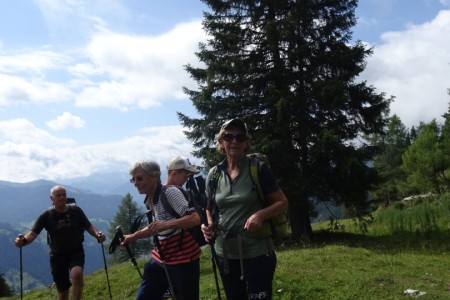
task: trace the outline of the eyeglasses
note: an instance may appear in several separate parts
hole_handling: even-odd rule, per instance
[[[130,183],[134,183],[143,181],[144,180],[144,176],[140,175],[140,176],[133,177],[130,179]]]
[[[225,133],[224,135],[223,133],[222,139],[226,141],[227,142],[232,142],[235,138],[237,142],[243,142],[247,140],[248,139],[246,135],[245,134],[241,134],[235,135],[229,133]]]

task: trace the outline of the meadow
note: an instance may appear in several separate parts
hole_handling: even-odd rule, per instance
[[[373,220],[366,232],[360,232],[360,226],[349,219],[339,220],[340,224],[339,229],[331,230],[327,222],[313,225],[314,240],[307,244],[287,242],[278,246],[277,251],[278,263],[274,281],[274,299],[415,299],[450,299],[450,197],[446,195],[438,199],[422,199],[413,203],[395,203],[388,208],[378,209],[373,215]],[[134,299],[140,280],[137,270],[130,262],[107,267],[113,299]],[[84,299],[110,299],[105,269],[85,277]],[[210,251],[206,246],[201,259],[201,299],[218,299],[211,263]],[[50,288],[28,291],[24,295],[24,299],[56,299],[55,287]],[[139,260],[139,266],[142,271],[146,259]],[[19,295],[4,299],[21,299]],[[413,295],[407,290],[414,290],[417,294]],[[222,290],[221,297],[226,299]]]

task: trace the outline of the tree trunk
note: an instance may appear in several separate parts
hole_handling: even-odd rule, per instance
[[[306,195],[301,197],[303,198],[296,201],[291,201],[289,210],[290,216],[290,221],[292,233],[292,239],[297,241],[308,242],[312,240],[312,229],[310,220],[309,215],[309,206],[307,200]]]

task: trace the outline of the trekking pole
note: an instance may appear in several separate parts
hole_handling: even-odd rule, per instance
[[[23,278],[22,261],[22,249],[23,245],[19,248],[20,260],[20,299],[22,300],[23,298]],[[24,239],[24,235],[23,234],[19,234],[19,239]]]
[[[125,246],[125,247],[128,254],[132,263],[136,268],[141,278],[143,277],[138,265],[130,247],[127,243]],[[124,236],[122,231],[120,225],[116,227],[116,233],[118,236],[120,242],[124,240]]]
[[[190,178],[188,182],[190,188],[194,193],[198,194],[202,201],[201,205],[206,208],[208,199],[207,198],[205,193],[206,187],[205,179],[201,176],[196,177],[194,183],[194,178]],[[214,240],[210,240],[208,243],[210,249],[212,266],[215,282],[218,300],[221,300],[221,296],[219,282],[217,272],[217,267],[216,262],[217,256],[214,245]],[[204,226],[208,226],[208,222],[206,212],[202,209],[200,216],[201,222]],[[195,181],[197,184],[196,186]]]
[[[221,296],[219,282],[217,272],[217,268],[216,261],[217,255],[215,251],[214,242],[215,241],[210,241],[209,244],[210,249],[211,253],[211,258],[212,266],[215,282],[217,292],[218,300],[221,300]]]
[[[104,249],[103,242],[100,242],[100,243],[102,250],[103,258],[104,262],[104,266],[106,274],[107,281],[109,293],[110,299],[112,300],[112,296],[110,284],[108,272],[106,260],[105,253]]]

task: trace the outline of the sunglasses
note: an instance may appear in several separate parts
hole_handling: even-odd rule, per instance
[[[135,176],[137,177],[133,177],[130,179],[130,183],[134,183],[143,181],[144,180],[144,176]]]
[[[241,134],[235,135],[229,133],[225,133],[224,135],[223,133],[222,139],[226,141],[227,142],[232,142],[235,138],[237,142],[243,142],[247,140],[248,139],[246,135],[245,134]]]

